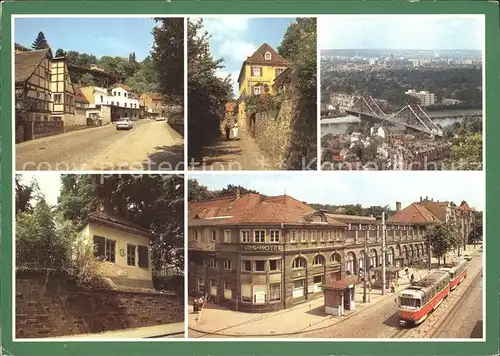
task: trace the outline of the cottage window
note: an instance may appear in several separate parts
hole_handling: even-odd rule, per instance
[[[241,230],[240,233],[240,238],[242,243],[249,243],[250,241],[250,230]]]
[[[127,93],[124,93],[124,97],[127,97]]]
[[[281,260],[270,260],[269,263],[270,267],[269,268],[270,271],[280,271],[281,269]]]
[[[232,264],[231,260],[227,259],[225,259],[224,262],[224,269],[227,270],[231,270],[232,268]]]
[[[211,258],[210,261],[210,267],[213,268],[217,268],[217,260],[215,258]]]
[[[265,60],[271,60],[271,53],[270,52],[266,52],[265,55]]]
[[[258,272],[265,272],[266,270],[266,261],[264,260],[256,260],[258,261],[254,261],[254,270]]]
[[[270,230],[270,242],[273,243],[279,243],[280,241],[280,230]]]
[[[251,261],[247,260],[242,260],[242,265],[241,267],[242,271],[247,271],[247,272],[251,271]]]
[[[100,101],[102,104],[104,100],[102,99],[104,99],[102,95],[100,97]]]
[[[257,243],[264,243],[265,241],[265,230],[254,230],[254,242]]]
[[[260,77],[261,75],[261,67],[256,66],[252,66],[252,76],[255,76]]]
[[[253,89],[253,94],[256,95],[260,95],[261,93],[261,87],[259,86],[254,86]]]
[[[269,285],[269,301],[272,302],[280,301],[281,299],[281,283],[272,283],[270,284]]]
[[[224,231],[224,242],[227,243],[231,243],[231,230],[227,230],[229,229],[225,230]]]
[[[136,266],[137,260],[137,246],[127,244],[127,265],[130,266]]]
[[[99,236],[94,235],[93,239],[94,245],[94,256],[100,258],[104,259],[109,262],[115,263],[116,261],[115,254],[116,256],[116,242],[112,240],[106,239],[105,237]]]

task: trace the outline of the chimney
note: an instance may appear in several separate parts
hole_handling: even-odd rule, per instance
[[[426,196],[425,201],[428,201],[428,196]]]
[[[239,199],[241,197],[241,193],[240,188],[237,188],[236,191],[236,199]]]
[[[396,202],[396,211],[400,211],[401,209],[401,202]]]

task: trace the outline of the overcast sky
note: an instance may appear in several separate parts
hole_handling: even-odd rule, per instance
[[[256,190],[263,194],[270,195],[282,195],[286,190],[286,194],[302,201],[335,205],[352,204],[361,204],[365,206],[378,205],[382,206],[389,205],[394,209],[396,201],[402,202],[404,207],[426,196],[442,201],[450,200],[459,204],[463,199],[478,210],[483,210],[485,199],[485,180],[483,172],[455,172],[451,171],[421,172],[393,172],[389,171],[379,172],[342,172],[274,172],[270,174],[250,174],[246,172],[235,174],[189,174],[190,178],[197,179],[199,183],[211,189],[220,189],[230,184],[239,185]]]
[[[318,17],[318,38],[320,49],[408,49],[425,50],[454,50],[458,49],[481,50],[484,44],[484,15],[332,15]]]

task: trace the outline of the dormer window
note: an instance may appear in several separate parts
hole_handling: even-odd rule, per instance
[[[271,60],[271,53],[270,52],[266,52],[265,55],[265,60]]]

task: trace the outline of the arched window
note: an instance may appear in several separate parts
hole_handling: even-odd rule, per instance
[[[271,53],[270,52],[266,52],[265,55],[265,60],[271,60]]]
[[[355,265],[355,256],[353,252],[349,252],[346,257],[346,271],[348,274],[352,274],[356,271],[354,271]]]
[[[217,260],[215,258],[211,258],[210,261],[210,267],[213,268],[217,268]]]
[[[231,260],[227,259],[225,259],[224,262],[224,269],[229,270],[233,269],[232,268],[232,264]]]
[[[313,260],[313,265],[317,266],[321,266],[324,265],[324,257],[321,255],[316,255]]]
[[[339,254],[337,253],[333,253],[330,258],[330,262],[333,263],[340,263],[340,261],[341,259]]]
[[[369,258],[370,268],[373,267],[377,267],[377,251],[374,249],[373,248],[370,252]]]
[[[301,257],[296,257],[298,258],[294,259],[292,266],[295,269],[302,268],[306,268],[306,261],[305,259]]]

